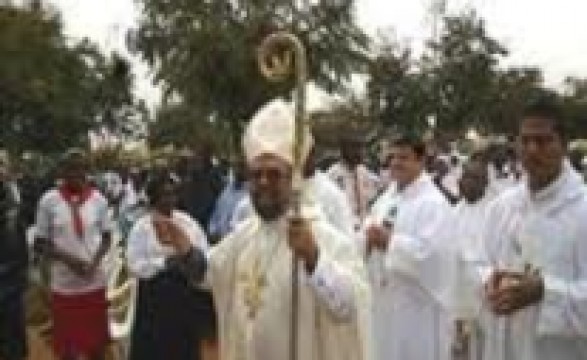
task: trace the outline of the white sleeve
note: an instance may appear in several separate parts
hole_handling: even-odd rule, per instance
[[[51,235],[50,231],[51,225],[52,227],[51,221],[52,223],[51,216],[52,218],[51,211],[52,207],[49,203],[49,198],[45,196],[39,201],[36,214],[35,229],[35,233],[36,237],[45,239],[49,239]]]
[[[356,234],[353,225],[355,221],[352,213],[351,206],[344,194],[330,179],[325,177],[323,181],[328,182],[320,186],[329,186],[328,197],[324,198],[323,201],[328,203],[322,204],[324,212],[328,219],[328,221],[347,236],[354,240]]]
[[[509,239],[511,230],[507,220],[512,218],[511,210],[513,208],[503,199],[499,198],[487,205],[488,207],[481,231],[481,238],[480,251],[477,252],[477,258],[470,262],[472,266],[473,275],[481,288],[487,283],[499,264],[502,264],[505,259],[501,259],[504,255],[502,254],[505,242]]]
[[[97,215],[98,217],[98,225],[101,233],[112,232],[114,228],[114,222],[111,215],[109,211],[107,200],[100,195],[100,200],[98,203]]]
[[[407,277],[417,282],[422,288],[427,290],[435,299],[446,306],[450,306],[451,296],[449,284],[451,273],[448,263],[453,258],[447,253],[448,248],[442,244],[445,236],[442,231],[442,227],[445,223],[446,215],[449,210],[448,206],[435,201],[431,201],[421,205],[417,212],[417,217],[412,220],[414,225],[410,233],[401,231],[392,233],[388,249],[383,262],[384,276],[393,277],[399,274]]]
[[[446,238],[451,254],[450,256],[454,259],[453,264],[447,262],[447,266],[452,266],[452,283],[451,281],[453,299],[452,297],[453,310],[459,318],[466,318],[473,317],[478,315],[482,305],[484,280],[482,273],[487,265],[486,257],[484,253],[481,234],[484,227],[485,216],[482,217],[478,223],[479,227],[479,236],[472,238],[468,237],[459,231],[454,231],[460,227],[450,225],[465,221],[473,221],[470,219],[462,219],[462,212],[456,212],[452,214],[450,222],[447,222],[446,228],[448,235]]]
[[[430,202],[421,205],[417,212],[418,216],[412,222],[418,225],[414,226],[411,233],[399,231],[392,232],[385,260],[387,270],[394,272],[399,272],[409,276],[416,276],[419,271],[418,267],[426,261],[430,256],[435,243],[440,239],[436,238],[441,234],[441,228],[445,218],[444,213],[447,209],[434,202]]]
[[[132,274],[141,279],[149,279],[165,268],[165,257],[161,256],[157,257],[151,255],[148,250],[148,244],[152,241],[153,234],[149,229],[145,222],[139,221],[132,228],[128,237],[127,252],[127,259],[129,268]]]
[[[352,283],[348,278],[347,274],[339,269],[337,264],[325,254],[320,254],[318,262],[313,273],[308,277],[309,283],[317,297],[330,311],[337,319],[342,320],[348,319],[354,311],[354,291]]]
[[[370,301],[371,293],[365,264],[351,240],[344,234],[327,223],[323,223],[323,226],[314,226],[316,240],[319,247],[319,258],[313,273],[306,277],[308,285],[316,297],[318,304],[328,311],[334,320],[341,322],[351,321],[365,309],[357,307],[363,301]]]
[[[539,307],[538,330],[539,335],[548,335],[586,338],[587,334],[587,243],[584,238],[587,233],[587,226],[580,224],[581,229],[575,232],[576,240],[574,244],[572,264],[567,265],[572,267],[573,274],[572,278],[563,278],[547,273],[543,273],[544,287],[544,297]],[[581,217],[575,216],[575,222],[584,221],[586,213],[582,213]]]
[[[186,224],[187,226],[186,230],[188,231],[188,236],[192,245],[193,246],[202,251],[204,255],[208,253],[209,249],[209,244],[206,235],[197,222],[192,219],[187,215],[186,216],[187,220]]]

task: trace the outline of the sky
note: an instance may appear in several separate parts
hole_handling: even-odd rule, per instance
[[[587,12],[587,0],[446,0],[449,13],[473,7],[485,20],[489,34],[504,43],[512,52],[503,65],[530,65],[540,67],[544,72],[547,86],[560,87],[566,76],[587,77],[587,27],[583,18]],[[115,50],[127,54],[124,37],[127,30],[136,26],[138,11],[134,0],[48,0],[62,12],[66,34],[73,38],[89,37],[107,51]],[[417,50],[423,48],[423,40],[431,35],[433,22],[428,10],[433,0],[356,0],[358,22],[369,34],[374,35],[380,30],[394,29],[397,39]],[[136,94],[152,105],[158,103],[159,90],[152,85],[148,67],[134,59],[136,79]]]

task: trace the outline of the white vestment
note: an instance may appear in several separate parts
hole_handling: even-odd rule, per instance
[[[473,204],[463,200],[451,209],[450,216],[447,217],[444,229],[446,233],[447,250],[452,252],[446,256],[450,259],[445,266],[452,271],[451,282],[452,300],[449,304],[452,317],[466,322],[470,333],[469,354],[469,359],[480,359],[482,342],[479,324],[479,315],[482,304],[483,285],[477,273],[478,266],[482,265],[485,259],[482,232],[492,199],[487,195]]]
[[[335,164],[328,170],[327,174],[331,179],[345,194],[351,207],[355,222],[354,226],[356,231],[368,214],[370,206],[377,196],[382,187],[380,179],[365,166],[361,164],[357,166],[354,170],[348,168],[344,163],[340,162]]]
[[[445,253],[439,253],[443,241],[441,228],[450,206],[427,174],[422,174],[402,191],[397,190],[396,184],[392,184],[375,204],[365,225],[389,223],[393,228],[391,240],[386,254],[375,250],[368,258],[368,266],[373,289],[374,315],[374,334],[378,360],[448,360],[450,351],[451,323],[448,314],[443,305],[448,298],[446,282],[448,275],[444,273],[443,265],[446,258]]]
[[[213,292],[218,316],[221,359],[226,360],[288,360],[290,346],[290,335],[292,264],[292,255],[287,240],[285,218],[269,223],[255,215],[247,218],[229,235],[210,251],[207,281]],[[319,211],[313,209],[311,217],[313,233],[319,248],[319,260],[313,274],[309,275],[301,262],[299,271],[298,358],[305,360],[371,360],[369,311],[371,307],[369,286],[364,265],[355,247],[349,239],[322,219]],[[258,287],[253,284],[264,284]],[[309,212],[303,211],[307,217]]]
[[[351,207],[345,195],[327,175],[317,170],[312,178],[308,180],[308,189],[306,192],[307,196],[315,201],[320,207],[324,213],[326,220],[338,230],[350,237],[354,237],[355,233],[353,226],[353,215]]]
[[[508,317],[496,317],[485,308],[482,315],[482,324],[485,337],[485,360],[572,360],[587,359],[587,194],[581,178],[571,167],[569,163],[565,161],[564,171],[555,182],[536,194],[532,194],[524,183],[496,199],[489,213],[484,238],[488,257],[486,265],[479,268],[482,279],[486,281],[494,269],[504,269],[522,271],[526,264],[539,269],[544,281],[544,297],[540,303],[519,311]]]
[[[520,184],[521,179],[517,179],[515,174],[506,166],[505,172],[506,173],[499,177],[499,173],[494,164],[489,164],[488,167],[489,187],[487,191],[494,197],[498,196],[504,192]]]
[[[453,246],[453,251],[454,261],[450,261],[454,264],[453,295],[452,310],[458,318],[474,320],[478,317],[481,306],[481,292],[483,284],[479,280],[477,273],[478,266],[483,264],[485,258],[482,231],[485,227],[486,218],[490,208],[491,202],[489,197],[485,197],[472,204],[462,200],[452,209],[444,227],[447,235],[447,243]]]

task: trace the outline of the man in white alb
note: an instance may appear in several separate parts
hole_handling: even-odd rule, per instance
[[[374,313],[374,334],[378,360],[448,360],[450,352],[451,323],[444,307],[446,284],[449,274],[444,274],[444,258],[441,252],[443,245],[442,226],[450,206],[424,169],[425,148],[421,140],[410,136],[402,136],[395,140],[390,146],[389,167],[393,181],[388,190],[378,199],[365,223],[366,254],[373,291]]]
[[[580,176],[571,166],[566,157],[566,139],[563,114],[558,104],[547,97],[535,102],[525,110],[519,126],[519,144],[521,160],[527,177],[524,182],[496,199],[488,214],[483,239],[486,248],[487,262],[478,268],[485,285],[483,331],[485,335],[484,360],[570,360],[587,359],[587,198],[585,186]]]
[[[340,140],[340,148],[342,160],[331,167],[327,173],[331,180],[340,187],[345,194],[351,207],[354,218],[354,225],[355,231],[359,229],[368,213],[371,204],[379,193],[382,187],[381,182],[378,177],[369,170],[362,162],[363,141],[356,136],[346,135]]]

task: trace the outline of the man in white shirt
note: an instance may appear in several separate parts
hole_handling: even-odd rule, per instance
[[[571,167],[566,157],[566,136],[563,124],[564,119],[560,107],[547,97],[526,108],[519,127],[519,142],[521,159],[528,179],[496,200],[489,212],[483,239],[487,250],[487,263],[478,269],[485,284],[485,320],[482,327],[485,334],[484,360],[570,360],[587,359],[587,195],[582,179]]]
[[[374,174],[362,163],[363,159],[363,141],[356,136],[347,135],[341,139],[340,146],[342,161],[335,164],[326,172],[333,182],[338,185],[345,194],[351,207],[354,218],[354,229],[358,230],[368,213],[370,206],[378,194],[382,187],[379,178]]]
[[[378,360],[448,360],[450,352],[450,321],[443,306],[445,299],[445,285],[449,274],[444,274],[443,240],[442,229],[445,217],[449,210],[449,204],[424,170],[425,150],[423,142],[415,137],[403,136],[395,140],[390,146],[389,167],[393,182],[386,192],[376,202],[366,223],[366,254],[373,291],[374,303],[374,334]]]
[[[450,242],[453,260],[446,265],[454,267],[453,288],[454,302],[450,305],[456,320],[456,328],[454,342],[454,349],[459,359],[473,360],[480,359],[480,346],[478,317],[481,305],[481,296],[482,284],[477,280],[476,269],[483,257],[484,248],[480,229],[484,228],[488,211],[492,198],[488,191],[488,174],[486,162],[478,160],[473,160],[464,165],[458,184],[461,200],[451,211],[445,226],[447,233],[446,241]]]
[[[102,261],[108,250],[111,242],[112,222],[108,214],[108,204],[106,199],[87,182],[85,155],[79,151],[72,151],[65,155],[61,168],[62,182],[58,187],[45,193],[39,202],[36,223],[36,237],[35,246],[50,266],[51,307],[53,322],[53,343],[55,352],[60,359],[103,359],[108,339],[106,290],[106,272],[102,265]]]

